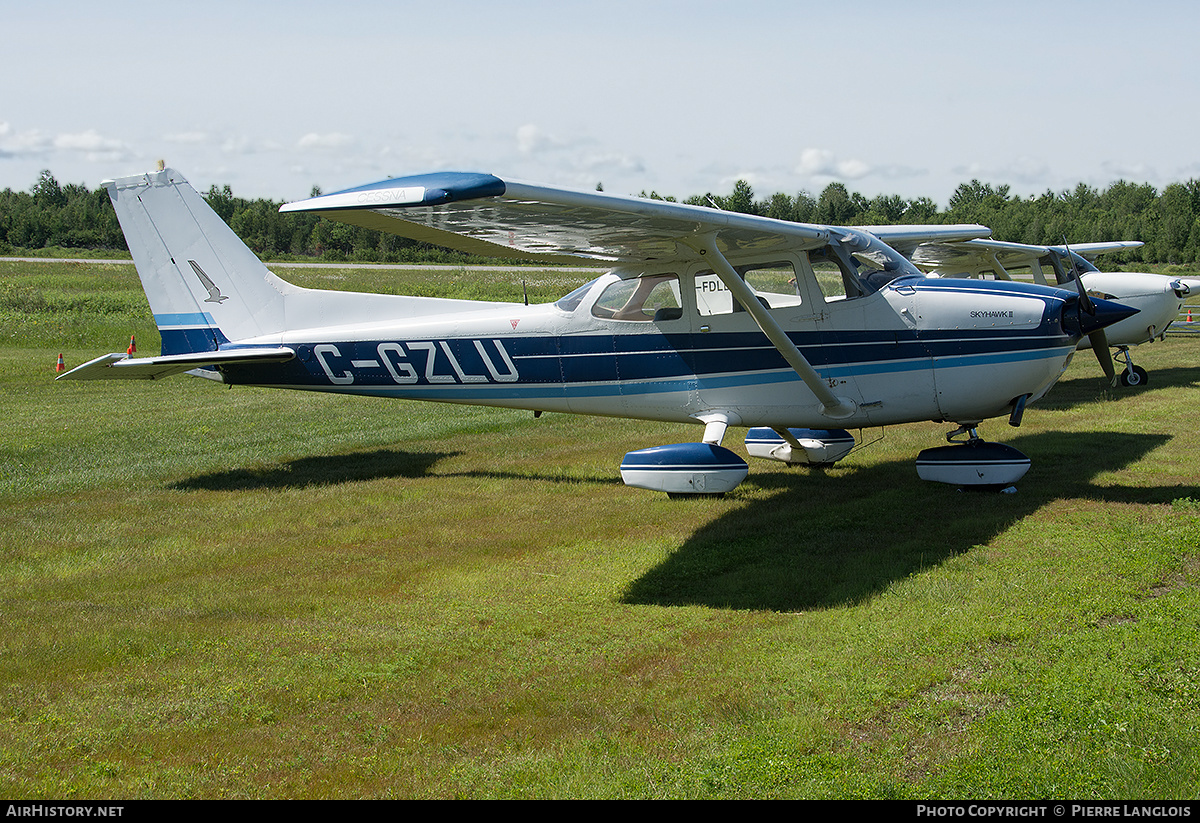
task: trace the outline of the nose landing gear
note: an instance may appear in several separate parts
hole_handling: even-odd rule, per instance
[[[1125,369],[1119,376],[1120,384],[1125,387],[1134,387],[1145,386],[1148,382],[1148,375],[1146,370],[1133,364],[1128,346],[1119,346],[1114,358],[1125,365]]]

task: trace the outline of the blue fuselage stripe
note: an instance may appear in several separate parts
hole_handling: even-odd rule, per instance
[[[407,396],[424,396],[469,402],[471,398],[518,399],[525,397],[592,397],[660,393],[794,382],[799,377],[761,333],[692,335],[649,334],[506,337],[292,344],[298,358],[286,364],[223,366],[228,382]],[[926,336],[908,332],[839,332],[836,343],[818,332],[790,335],[806,358],[826,378],[845,378],[1059,358],[1076,342],[1066,335],[1035,332],[962,332]],[[213,328],[171,331],[179,337],[174,345],[209,335],[205,349],[211,349]]]
[[[189,313],[166,313],[154,315],[154,319],[159,328],[177,326],[204,326],[208,327],[216,325],[211,314],[207,312],[191,312]]]

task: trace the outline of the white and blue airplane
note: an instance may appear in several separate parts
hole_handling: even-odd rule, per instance
[[[1129,387],[1146,385],[1148,377],[1146,370],[1133,363],[1130,348],[1164,338],[1169,324],[1177,319],[1187,298],[1200,288],[1199,281],[1141,272],[1101,272],[1092,261],[1097,255],[1143,246],[1141,241],[1096,242],[1054,246],[1031,245],[981,238],[962,241],[927,241],[916,247],[909,256],[922,271],[956,277],[981,277],[990,275],[998,279],[1011,280],[1013,271],[1028,269],[1033,282],[1045,285],[1049,282],[1069,288],[1078,278],[1089,295],[1117,302],[1139,310],[1137,314],[1081,339],[1079,348],[1093,348],[1111,383]],[[1116,357],[1126,368],[1117,376],[1108,350],[1116,349]]]
[[[507,258],[606,265],[610,270],[553,303],[535,305],[313,290],[293,286],[270,272],[176,171],[168,169],[106,182],[163,341],[159,357],[107,354],[62,375],[59,379],[158,378],[184,372],[236,384],[702,424],[700,440],[628,452],[620,468],[626,484],[676,494],[723,494],[747,476],[748,464],[722,443],[729,427],[748,427],[748,454],[794,464],[829,464],[845,456],[856,443],[849,430],[928,420],[955,423],[948,445],[923,451],[916,462],[922,478],[963,485],[1007,486],[1025,473],[1031,461],[1013,448],[979,439],[976,426],[998,415],[1019,426],[1025,406],[1043,396],[1062,374],[1081,338],[1136,311],[1071,290],[1033,284],[929,277],[874,234],[852,228],[800,224],[661,201],[528,184],[477,173],[448,172],[392,179],[283,206],[284,212],[308,212],[466,251]],[[893,229],[894,241],[967,239],[989,234],[981,225]]]

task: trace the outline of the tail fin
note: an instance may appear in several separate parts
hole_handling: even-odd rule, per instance
[[[177,171],[169,169],[105,182],[162,338],[162,355],[217,351],[226,342],[270,336],[284,329],[284,292],[290,288],[273,275]]]

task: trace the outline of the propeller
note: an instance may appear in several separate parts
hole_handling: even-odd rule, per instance
[[[1087,334],[1092,349],[1096,356],[1104,373],[1111,385],[1115,387],[1117,383],[1117,378],[1107,337],[1103,328],[1099,328]],[[1065,237],[1063,243],[1079,295],[1079,308],[1081,312],[1085,312],[1090,316],[1096,316],[1096,307],[1086,289],[1071,253]],[[1084,326],[1081,316],[1081,328]]]

